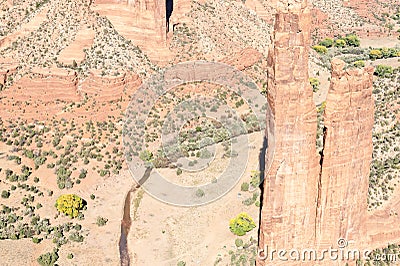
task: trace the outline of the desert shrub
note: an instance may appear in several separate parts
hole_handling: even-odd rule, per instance
[[[350,46],[359,47],[360,45],[360,41],[357,35],[353,34],[347,34],[345,38],[344,39],[347,45]]]
[[[177,264],[177,266],[186,266],[186,262],[182,261],[179,261]]]
[[[72,253],[69,253],[67,256],[68,259],[72,259],[74,257]]]
[[[355,61],[353,64],[355,67],[360,68],[364,67],[365,65],[365,61],[361,60],[357,60],[359,61]]]
[[[100,216],[98,216],[96,222],[96,223],[98,226],[102,226],[107,225],[105,224],[109,221],[108,220],[107,218],[104,218]]]
[[[58,259],[59,257],[57,253],[58,252],[49,252],[44,254],[43,254],[38,257],[37,260],[38,263],[43,266],[50,266],[55,265],[55,263]]]
[[[335,42],[335,47],[342,47],[346,46],[346,41],[342,39],[337,39]]]
[[[375,69],[374,74],[378,76],[379,77],[391,77],[391,76],[393,73],[393,68],[391,66],[383,65],[377,65]]]
[[[72,233],[69,237],[70,240],[76,242],[83,242],[84,238],[82,235],[77,232],[73,232],[75,233]]]
[[[317,52],[321,54],[325,54],[329,51],[328,50],[325,46],[319,45],[314,45],[312,48]]]
[[[235,244],[238,248],[239,247],[243,246],[243,240],[241,239],[237,239],[235,240]]]
[[[253,219],[246,213],[243,212],[236,216],[235,218],[231,219],[229,225],[230,231],[236,235],[241,236],[245,235],[248,232],[255,228],[256,226]]]
[[[206,194],[205,193],[203,190],[199,189],[196,191],[196,196],[198,197],[202,197]]]
[[[374,49],[370,51],[369,56],[372,60],[378,59],[383,57],[382,53],[381,51],[377,49]]]
[[[33,237],[32,240],[33,243],[37,244],[41,242],[41,239],[36,237]]]
[[[95,195],[93,194],[90,195],[91,200],[94,200],[95,199]]]
[[[313,90],[313,92],[317,92],[319,89],[320,82],[319,81],[317,78],[312,78],[314,77],[310,78],[309,77],[309,81],[311,86]]]
[[[245,182],[243,183],[242,183],[241,187],[241,191],[248,191],[249,189],[249,183]]]
[[[176,172],[177,175],[181,175],[183,171],[182,170],[181,168],[178,168]]]
[[[330,38],[326,38],[320,42],[319,41],[319,45],[324,46],[328,48],[333,46],[334,42],[334,40]]]
[[[82,210],[85,204],[84,200],[78,196],[74,194],[63,194],[65,195],[61,195],[56,201],[55,205],[58,211],[63,213],[71,217],[72,218],[78,217],[80,210]]]
[[[11,193],[5,190],[3,190],[1,194],[1,197],[4,198],[9,198],[10,194]]]
[[[153,157],[153,153],[147,150],[145,150],[141,152],[139,156],[140,159],[146,162],[148,162],[152,161]]]

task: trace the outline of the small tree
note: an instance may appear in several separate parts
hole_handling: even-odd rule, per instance
[[[234,218],[230,220],[230,231],[236,235],[241,236],[245,235],[248,232],[255,228],[256,226],[253,219],[246,213],[243,212]]]
[[[57,253],[58,252],[49,252],[44,254],[43,254],[38,257],[37,261],[40,265],[45,266],[50,266],[55,265],[55,263],[58,259],[59,257]]]
[[[1,194],[1,197],[4,198],[9,198],[10,194],[11,193],[5,190],[3,190]]]
[[[85,204],[84,200],[78,196],[74,194],[65,194],[60,196],[57,200],[55,205],[58,211],[63,213],[73,218],[77,217],[83,208]]]

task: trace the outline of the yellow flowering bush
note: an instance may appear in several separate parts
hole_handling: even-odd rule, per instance
[[[248,232],[255,228],[256,226],[253,219],[246,213],[243,212],[238,215],[234,218],[230,220],[230,231],[236,235],[241,236],[245,235]]]
[[[65,195],[61,195],[56,201],[55,205],[58,211],[63,213],[73,218],[77,217],[81,209],[82,210],[84,206],[84,200],[78,196],[74,194],[63,194]]]

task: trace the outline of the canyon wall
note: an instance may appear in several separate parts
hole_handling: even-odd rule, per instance
[[[260,248],[278,249],[296,247],[308,247],[314,243],[315,235],[315,222],[317,187],[317,178],[319,171],[318,159],[315,145],[317,125],[315,106],[312,99],[312,91],[308,79],[308,54],[310,34],[309,28],[311,19],[309,10],[305,2],[297,2],[292,6],[280,6],[281,10],[276,16],[274,33],[272,37],[273,46],[270,50],[268,58],[268,102],[266,135],[268,140],[266,163],[268,171],[265,176],[261,215],[259,243]],[[257,265],[265,265],[265,261],[259,260]],[[279,265],[279,261],[275,261],[273,265]]]

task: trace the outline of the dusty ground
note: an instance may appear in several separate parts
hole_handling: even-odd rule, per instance
[[[251,196],[251,192],[242,192],[240,187],[243,182],[249,182],[251,171],[258,169],[259,150],[262,146],[263,137],[262,133],[251,133],[250,138],[250,145],[255,147],[251,151],[245,173],[238,183],[230,192],[220,199],[212,203],[199,207],[176,207],[163,203],[144,193],[137,210],[136,219],[132,224],[128,245],[135,265],[176,265],[178,261],[184,261],[188,265],[212,265],[219,257],[223,259],[219,265],[226,265],[230,259],[228,255],[229,250],[236,251],[235,239],[239,238],[229,231],[229,220],[241,212],[248,212],[258,225],[258,216],[259,208],[254,205],[246,206],[241,202]],[[257,238],[257,230],[253,228],[251,232],[240,238],[245,242],[252,237]],[[186,178],[185,172],[180,178]]]

